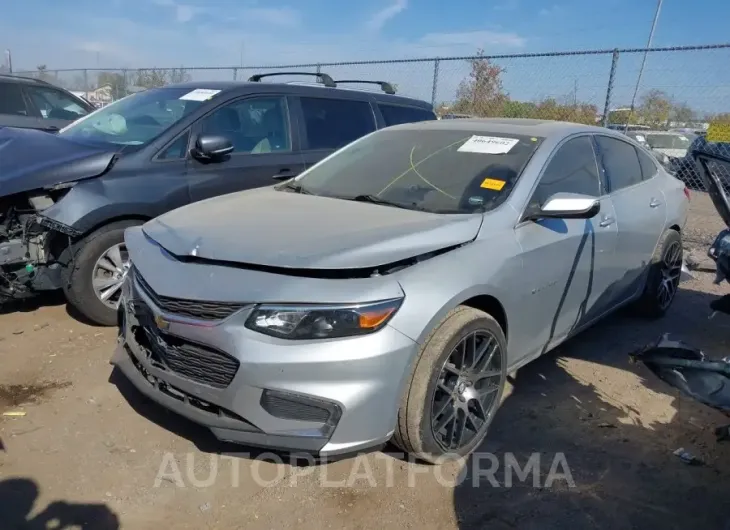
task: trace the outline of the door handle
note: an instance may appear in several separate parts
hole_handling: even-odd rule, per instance
[[[652,198],[649,204],[649,205],[651,208],[655,208],[661,205],[662,203],[658,199]]]
[[[611,216],[607,216],[603,217],[599,224],[600,227],[607,227],[615,223],[615,218]]]
[[[293,172],[289,169],[287,167],[286,169],[282,169],[276,174],[272,177],[273,179],[278,180],[288,180],[294,177],[295,176]]]

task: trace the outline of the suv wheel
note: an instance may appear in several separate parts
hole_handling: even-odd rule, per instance
[[[96,230],[74,245],[64,287],[64,291],[69,304],[94,323],[106,326],[114,326],[117,322],[117,309],[121,293],[121,288],[128,271],[130,264],[124,242],[124,232],[127,228],[141,224],[140,221],[130,220],[112,223]]]
[[[469,307],[461,306],[451,312],[432,332],[420,350],[401,402],[393,442],[401,449],[428,463],[437,463],[443,459],[464,457],[474,451],[481,443],[501,401],[506,379],[506,339],[500,326],[491,315]]]

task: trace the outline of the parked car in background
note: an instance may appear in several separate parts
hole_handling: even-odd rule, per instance
[[[271,185],[291,178],[343,146],[382,127],[421,120],[437,119],[430,103],[396,95],[338,88],[329,76],[318,74],[323,83],[310,85],[261,82],[265,76],[254,76],[251,82],[189,83],[147,90],[118,101],[79,120],[54,135],[10,127],[0,131],[0,300],[34,295],[40,291],[63,288],[70,304],[93,322],[108,325],[115,324],[121,284],[129,268],[123,237],[124,230],[185,204],[245,189]]]
[[[92,112],[95,108],[87,101],[78,97],[66,90],[39,79],[21,77],[0,74],[0,127],[12,127],[43,130],[49,132],[57,131],[74,121]]]
[[[661,317],[674,301],[684,260],[681,233],[687,219],[689,194],[683,184],[668,174],[645,149],[623,135],[604,128],[560,122],[522,119],[435,120],[402,125],[368,134],[282,185],[237,193],[186,206],[126,231],[125,239],[132,270],[124,284],[119,315],[119,342],[112,361],[147,397],[211,429],[222,440],[330,455],[355,451],[393,440],[400,448],[430,463],[448,455],[467,455],[482,443],[499,404],[508,375],[630,302],[646,317]]]
[[[621,131],[621,132],[626,131],[643,131],[650,130],[650,127],[644,125],[632,124],[627,125],[625,124],[608,124],[606,127],[612,130]]]
[[[678,160],[687,156],[688,150],[691,144],[691,139],[686,135],[682,133],[667,131],[650,130],[648,131],[628,131],[626,134],[652,151],[660,163],[671,173],[675,173],[677,169]]]

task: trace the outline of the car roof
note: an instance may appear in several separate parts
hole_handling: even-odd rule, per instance
[[[52,85],[52,84],[40,79],[33,78],[20,76],[16,76],[11,74],[0,74],[0,82],[16,83],[21,84],[48,85]]]
[[[390,128],[396,128],[404,130],[460,130],[472,132],[483,132],[545,137],[558,136],[565,136],[579,132],[598,133],[614,136],[622,136],[614,131],[601,127],[568,122],[520,118],[469,118],[456,120],[435,120],[418,122],[399,125]]]
[[[321,95],[323,91],[332,91],[370,97],[378,101],[397,104],[416,106],[427,109],[433,110],[433,106],[426,101],[396,94],[388,94],[371,90],[361,90],[338,87],[332,88],[314,83],[284,83],[236,81],[220,81],[200,82],[196,81],[167,85],[160,88],[201,89],[219,90],[225,93],[235,93],[246,94],[254,92],[270,92],[283,91],[293,95],[299,94],[316,96]]]

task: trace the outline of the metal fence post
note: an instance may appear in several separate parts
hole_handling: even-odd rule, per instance
[[[619,49],[614,49],[612,56],[612,60],[608,83],[606,94],[602,124],[605,128],[608,124],[610,111],[611,98],[617,66],[617,64],[619,57]]]
[[[440,58],[436,58],[434,61],[432,88],[431,102],[434,107],[436,104],[437,93],[438,83],[440,64]]]

